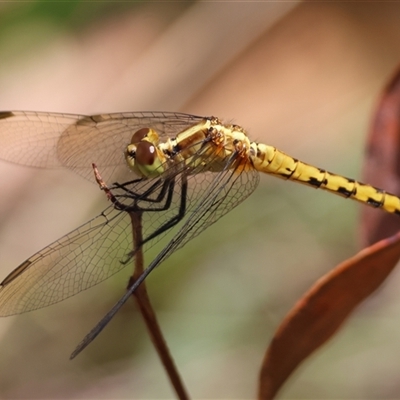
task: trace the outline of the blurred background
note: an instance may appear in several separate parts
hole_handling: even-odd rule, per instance
[[[47,111],[85,114],[126,111],[182,111],[198,115],[215,116],[244,126],[253,139],[271,144],[302,160],[352,178],[360,178],[366,137],[378,96],[400,61],[400,4],[389,2],[215,2],[31,2],[0,3],[0,109]],[[190,394],[195,398],[255,398],[261,360],[277,326],[299,297],[323,274],[358,251],[357,222],[362,205],[325,193],[263,175],[258,189],[249,199],[169,259],[148,278],[147,285],[171,351]],[[68,359],[71,351],[124,291],[130,272],[129,268],[100,285],[52,307],[14,317],[0,319],[0,398],[70,399],[165,398],[175,397],[132,301],[127,303],[96,341],[72,362]],[[400,274],[395,271],[384,287],[360,307],[337,336],[302,365],[281,392],[281,398],[399,398],[400,344]],[[96,186],[65,170],[40,170],[0,162],[0,275],[4,277],[30,255],[92,217],[108,204]]]

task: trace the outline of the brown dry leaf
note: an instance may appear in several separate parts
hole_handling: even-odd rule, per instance
[[[378,288],[396,265],[400,257],[400,232],[395,235],[379,242],[361,251],[353,257],[340,264],[319,280],[298,302],[285,318],[276,333],[266,353],[261,370],[260,378],[259,399],[272,399],[286,380],[303,360],[332,336],[357,305]]]
[[[363,175],[363,180],[368,183],[384,189],[393,194],[400,195],[400,160],[399,156],[400,152],[400,67],[396,72],[384,90],[376,110],[372,123],[367,146],[367,154],[365,160]],[[400,219],[385,213],[365,207],[362,211],[361,228],[361,239],[363,245],[369,245],[391,235],[400,230]]]

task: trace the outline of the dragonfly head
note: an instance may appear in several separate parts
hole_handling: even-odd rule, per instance
[[[162,174],[164,170],[163,165],[165,161],[165,157],[162,151],[158,148],[159,138],[157,132],[150,128],[142,128],[134,133],[132,137],[131,142],[127,147],[125,151],[125,158],[128,165],[135,173],[141,177],[148,178],[156,177]]]

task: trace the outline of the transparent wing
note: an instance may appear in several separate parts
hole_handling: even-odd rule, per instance
[[[217,174],[206,172],[197,176],[202,176],[201,181],[197,182],[198,188],[190,195],[193,197],[184,222],[172,239],[152,262],[152,268],[156,267],[173,253],[217,221],[247,198],[256,188],[259,182],[259,173],[253,168],[244,168],[240,165],[235,165],[237,160],[233,160],[231,165],[225,164],[225,170]]]
[[[47,306],[65,299],[102,281],[117,272],[125,266],[120,262],[132,248],[131,240],[132,230],[129,215],[116,211],[112,205],[98,216],[35,254],[24,262],[5,279],[0,287],[0,316],[6,316],[36,309]]]
[[[131,173],[125,162],[124,151],[134,132],[143,127],[154,128],[161,137],[174,137],[178,133],[202,119],[201,117],[180,113],[157,112],[117,113],[88,116],[67,114],[13,111],[15,112],[0,112],[0,158],[7,161],[23,165],[39,167],[58,167],[63,166],[73,170],[85,178],[93,181],[92,163],[96,164],[101,171],[104,179],[111,182],[127,180]]]
[[[36,309],[61,301],[106,279],[124,267],[127,260],[133,256],[131,219],[128,212],[117,210],[111,206],[97,217],[37,253],[23,263],[3,281],[0,287],[0,317]],[[119,200],[129,209],[133,204],[147,210],[143,215],[143,238],[149,237],[179,212],[184,201],[184,216],[177,225],[157,235],[144,246],[145,251],[156,244],[160,245],[159,254],[151,265],[156,266],[175,251],[219,219],[251,194],[258,184],[259,175],[253,168],[246,168],[245,172],[235,159],[225,160],[217,154],[212,154],[207,161],[212,162],[214,166],[220,161],[222,172],[216,173],[206,171],[206,163],[198,163],[208,151],[206,145],[202,154],[195,154],[192,159],[178,163],[163,177],[130,183],[119,189],[113,191]],[[173,183],[170,202],[167,194],[161,201],[156,201],[166,182],[170,182],[172,178]],[[149,191],[152,187],[152,195],[145,198],[138,196]]]

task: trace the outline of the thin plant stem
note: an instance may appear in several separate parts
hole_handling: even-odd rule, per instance
[[[144,320],[152,341],[161,360],[165,368],[171,383],[177,395],[180,400],[185,400],[190,399],[188,395],[169,350],[157,320],[155,312],[151,305],[144,281],[133,294],[135,297],[139,308]],[[142,232],[142,212],[129,212],[132,222],[134,250],[136,249],[134,260],[134,272],[129,284],[130,287],[143,272],[144,260],[143,251],[140,245],[143,241]]]

